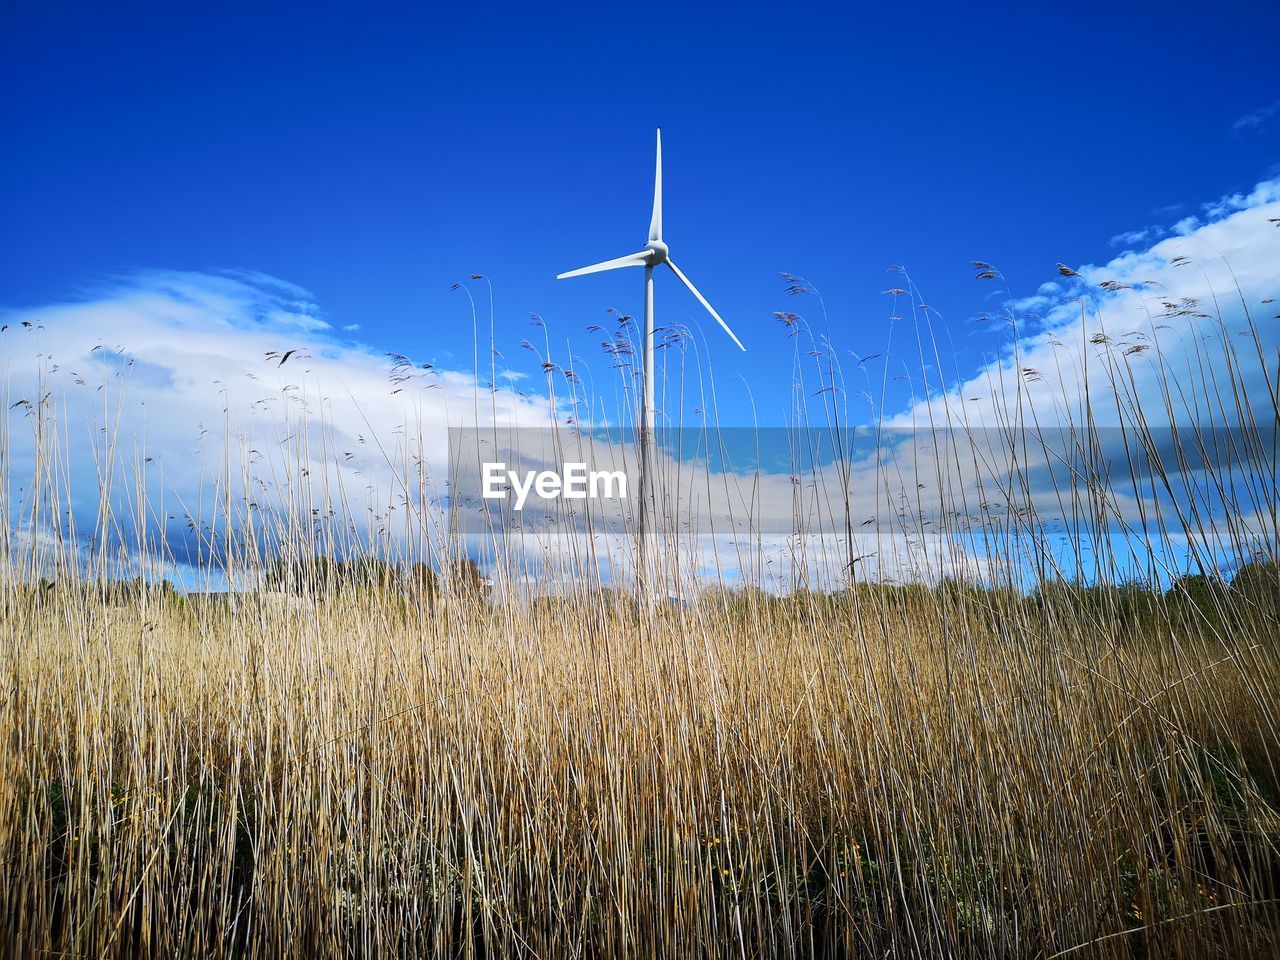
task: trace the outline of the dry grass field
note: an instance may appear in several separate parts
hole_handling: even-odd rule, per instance
[[[1280,864],[1275,725],[1280,686],[1277,610],[1261,596],[1229,597],[1210,614],[1161,598],[1137,613],[1114,596],[1037,600],[958,589],[899,593],[869,588],[841,598],[733,599],[642,620],[611,602],[556,603],[514,614],[459,600],[425,610],[389,598],[337,596],[296,607],[252,599],[236,610],[160,596],[121,606],[80,595],[11,596],[6,631],[0,848],[5,856],[4,941],[27,956],[390,955],[905,955],[1264,956],[1276,950]]]
[[[1262,490],[1262,508],[1209,521],[1185,495],[1147,525],[1254,551],[1230,581],[1206,574],[1129,583],[1100,563],[1088,582],[1038,570],[1032,583],[892,585],[862,581],[824,592],[705,589],[688,603],[650,605],[589,578],[568,594],[527,603],[497,602],[475,577],[432,578],[428,589],[388,564],[385,576],[213,597],[108,581],[88,537],[31,536],[70,503],[54,416],[11,409],[37,425],[34,475],[6,477],[5,575],[0,587],[0,953],[26,957],[653,957],[1263,957],[1280,952],[1280,608],[1275,543],[1275,396],[1249,398],[1230,367],[1202,367],[1199,385],[1168,375],[1164,397],[1220,413],[1259,441],[1251,458],[1207,459],[1208,476],[1228,486],[1243,467]],[[1149,439],[1142,411],[1126,400],[1127,357],[1104,369],[1134,448]],[[302,558],[325,552],[305,522],[272,530],[271,549]],[[249,486],[227,483],[216,496],[227,514],[246,509]],[[1105,500],[1118,480],[1088,476],[1083,503]],[[1205,444],[1190,430],[1173,453],[1205,459]]]

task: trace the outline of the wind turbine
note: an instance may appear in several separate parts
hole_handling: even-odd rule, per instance
[[[662,165],[661,132],[658,128],[657,135],[653,208],[647,243],[642,251],[560,274],[557,280],[627,267],[640,266],[645,267],[643,381],[639,436],[639,452],[638,575],[643,565],[651,453],[654,427],[654,353],[655,343],[653,272],[655,267],[664,264],[669,268],[711,315],[740,349],[746,349],[724,320],[688,278],[670,258],[668,245],[662,240]]]

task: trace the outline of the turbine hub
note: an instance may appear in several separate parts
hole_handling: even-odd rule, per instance
[[[669,247],[661,240],[651,240],[645,245],[645,249],[650,252],[650,265],[656,265],[665,262],[669,259]]]

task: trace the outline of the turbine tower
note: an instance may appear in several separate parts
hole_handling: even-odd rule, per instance
[[[557,280],[627,267],[640,266],[645,267],[643,377],[642,398],[638,432],[639,450],[639,493],[637,567],[638,579],[643,576],[648,506],[654,421],[654,340],[655,334],[654,315],[653,272],[655,267],[664,264],[669,268],[711,315],[740,349],[746,349],[724,320],[687,277],[670,258],[668,245],[662,240],[662,168],[661,129],[657,133],[653,208],[647,243],[642,251],[560,274]]]

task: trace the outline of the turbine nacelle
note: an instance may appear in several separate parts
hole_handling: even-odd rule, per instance
[[[662,170],[661,135],[659,129],[657,139],[653,208],[648,241],[642,250],[632,254],[560,274],[556,279],[560,279],[634,266],[643,266],[650,268],[664,264],[668,266],[739,347],[745,351],[745,347],[715,310],[671,259],[668,246],[662,239]],[[650,342],[645,349],[653,350]],[[651,295],[646,291],[647,300]]]
[[[649,252],[649,265],[653,267],[669,260],[669,248],[661,239],[655,240],[650,240],[645,246],[645,250]]]

